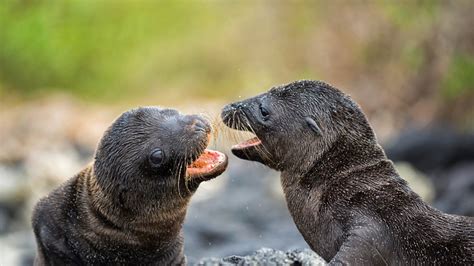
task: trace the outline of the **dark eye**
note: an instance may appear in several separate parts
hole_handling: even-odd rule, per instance
[[[149,160],[153,167],[154,165],[155,167],[161,165],[164,159],[164,154],[162,150],[160,149],[156,149],[152,151],[149,157]]]
[[[260,106],[260,111],[262,116],[265,120],[268,119],[268,118],[270,114],[268,110],[261,105]]]

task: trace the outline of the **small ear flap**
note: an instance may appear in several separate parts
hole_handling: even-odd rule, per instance
[[[315,121],[315,120],[310,117],[306,117],[305,120],[307,124],[310,128],[312,130],[319,136],[323,135],[322,134],[322,132],[320,128]]]

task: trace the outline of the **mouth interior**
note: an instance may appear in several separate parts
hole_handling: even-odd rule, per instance
[[[232,149],[246,149],[252,147],[258,146],[258,145],[262,144],[261,140],[257,137],[256,136],[252,138],[244,141],[240,143],[233,146],[232,145]]]
[[[225,154],[220,152],[208,149],[205,149],[203,153],[192,163],[187,167],[187,176],[191,179],[195,177],[204,177],[218,174],[222,173],[225,169],[227,160]]]

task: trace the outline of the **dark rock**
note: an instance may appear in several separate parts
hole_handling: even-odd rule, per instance
[[[221,259],[215,258],[205,258],[193,265],[207,266],[214,265],[296,265],[326,265],[327,263],[315,253],[309,249],[297,250],[291,250],[287,252],[266,248],[262,248],[250,255],[246,256],[237,256],[235,255],[226,257]]]
[[[10,228],[11,224],[14,220],[17,215],[16,208],[16,206],[2,202],[0,202],[0,234],[6,233]]]
[[[474,163],[470,163],[462,164],[438,174],[442,176],[436,177],[438,188],[438,192],[433,204],[437,208],[447,213],[468,216],[474,216]]]
[[[435,189],[435,196],[433,202],[434,206],[444,212],[457,215],[474,216],[474,134],[460,133],[447,127],[433,127],[431,128],[407,130],[389,144],[386,148],[387,157],[395,161],[402,161],[407,162],[427,175],[433,182]]]
[[[386,146],[385,150],[388,157],[394,161],[404,161],[409,163],[421,171],[427,173],[432,173],[440,170],[444,170],[452,167],[457,164],[474,161],[474,134],[466,134],[460,133],[448,127],[435,127],[420,129],[410,129],[403,132]]]

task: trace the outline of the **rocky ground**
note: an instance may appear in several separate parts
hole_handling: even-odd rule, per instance
[[[1,110],[0,123],[0,248],[0,265],[31,265],[35,249],[35,244],[29,222],[33,205],[40,197],[46,195],[55,186],[73,175],[92,159],[94,148],[102,133],[119,112],[92,107],[86,107],[62,100],[52,103],[38,103],[16,109]],[[228,171],[216,179],[202,185],[192,200],[184,225],[185,249],[190,264],[209,265],[255,265],[259,262],[269,264],[320,265],[325,262],[311,251],[307,250],[308,246],[298,232],[286,208],[279,182],[278,173],[258,164],[239,160],[231,156]],[[446,145],[464,156],[460,165],[454,160],[434,172],[426,170],[431,168],[412,159],[404,147],[416,146],[419,140],[410,142],[413,138],[404,136],[388,145],[387,154],[402,163],[398,165],[401,175],[409,181],[410,185],[428,201],[434,200],[435,206],[450,213],[473,215],[472,211],[474,192],[474,159],[466,149],[472,145],[470,137],[461,137],[456,135],[453,139],[466,140],[461,144]],[[448,153],[431,151],[415,157],[427,159],[431,156]],[[221,142],[217,148],[227,152]],[[454,159],[457,152],[450,152]],[[436,165],[443,165],[438,159]],[[423,134],[417,133],[412,136],[419,136]]]
[[[312,251],[308,249],[298,250],[292,250],[285,252],[266,248],[262,248],[250,255],[244,256],[231,256],[220,259],[216,258],[208,258],[202,259],[195,265],[203,266],[220,265],[224,266],[231,265],[297,265],[309,266],[326,265],[327,263],[320,257]]]

